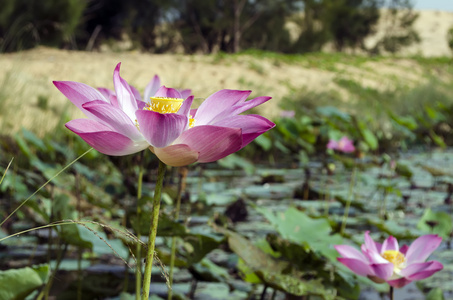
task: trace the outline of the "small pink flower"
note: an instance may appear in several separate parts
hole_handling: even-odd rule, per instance
[[[293,110],[282,110],[280,113],[280,117],[283,118],[294,118],[295,116],[295,111]]]
[[[126,82],[119,74],[120,64],[114,70],[113,79],[115,92],[100,88],[96,89],[82,83],[67,81],[54,81],[54,85],[74,104],[86,115],[89,119],[75,119],[67,123],[66,127],[78,135],[93,148],[107,155],[120,156],[135,153],[148,148],[164,163],[171,166],[182,166],[197,162],[210,162],[218,160],[243,148],[257,137],[276,125],[260,115],[242,115],[240,114],[271,99],[271,97],[260,97],[245,101],[252,91],[221,90],[208,97],[198,109],[190,109],[195,96],[188,96],[189,90],[180,91],[162,86],[158,88],[160,81],[157,76],[148,84],[144,94],[144,101],[141,100],[140,93]]]
[[[413,281],[424,279],[443,269],[443,265],[437,261],[425,261],[440,244],[443,239],[436,235],[425,235],[418,238],[409,246],[403,245],[400,249],[397,241],[394,237],[390,236],[382,244],[374,242],[367,231],[365,234],[365,243],[361,247],[361,252],[353,247],[346,245],[338,245],[334,248],[343,256],[337,259],[355,273],[361,276],[367,276],[372,280],[379,283],[387,282],[390,285],[396,288],[400,288]]]
[[[353,141],[348,138],[349,137],[344,136],[338,142],[334,140],[330,140],[328,144],[327,143],[327,148],[330,149],[335,150],[346,153],[351,153],[355,151],[355,148],[353,144]]]

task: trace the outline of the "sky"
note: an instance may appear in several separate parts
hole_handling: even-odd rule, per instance
[[[415,9],[420,10],[436,10],[449,11],[453,12],[453,0],[413,0],[414,6]]]

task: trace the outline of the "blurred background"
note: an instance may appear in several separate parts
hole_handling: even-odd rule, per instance
[[[253,1],[247,0],[221,1],[136,0],[127,2],[116,0],[89,0],[83,1],[61,0],[28,1],[24,0],[2,0],[2,11],[0,15],[0,40],[2,53],[28,49],[41,45],[63,49],[95,51],[120,50],[139,50],[154,53],[200,53],[207,54],[219,52],[234,53],[242,50],[255,49],[285,53],[302,53],[318,51],[328,48],[337,51],[361,51],[374,54],[385,52],[395,53],[420,41],[420,37],[425,32],[418,32],[417,20],[421,14],[413,11],[416,1],[406,0],[294,0]],[[437,30],[439,35],[446,35],[445,28],[429,28]],[[442,27],[441,20],[437,18],[438,25]],[[439,8],[446,4],[438,3]],[[447,54],[442,51],[436,55]]]
[[[47,181],[53,180],[1,226],[0,238],[61,219],[90,220],[111,226],[69,226],[34,232],[0,243],[0,269],[6,272],[29,266],[40,276],[26,291],[59,299],[108,299],[132,299],[134,274],[118,256],[134,264],[131,254],[132,243],[112,228],[126,229],[146,234],[150,211],[157,159],[147,151],[124,157],[110,157],[93,150],[54,180],[53,176],[90,147],[64,126],[65,122],[84,115],[52,85],[52,80],[67,80],[112,89],[113,68],[121,61],[121,76],[141,92],[156,73],[165,86],[192,90],[196,105],[211,94],[223,88],[253,90],[251,97],[272,96],[271,100],[252,111],[270,118],[277,126],[237,153],[217,162],[190,166],[184,175],[174,168],[166,174],[162,212],[164,228],[159,231],[158,250],[164,265],[169,265],[170,237],[178,234],[180,300],[197,287],[198,299],[238,299],[285,299],[314,283],[313,297],[337,294],[346,299],[386,299],[387,287],[353,275],[338,264],[332,245],[342,242],[361,245],[364,230],[370,230],[377,241],[391,235],[407,243],[426,233],[437,233],[445,239],[435,256],[446,268],[431,278],[397,291],[396,299],[453,299],[451,242],[453,237],[453,164],[451,148],[453,144],[453,1],[447,0],[41,0],[0,0],[0,174],[6,174],[0,186],[0,215],[2,220]],[[348,155],[325,149],[329,140],[338,140],[345,136],[352,140],[357,151]],[[213,231],[212,223],[234,230],[240,235],[228,237],[239,245],[233,251],[226,234]],[[277,257],[287,265],[276,273],[260,263]],[[157,267],[154,288],[165,298],[166,286]],[[172,220],[179,189],[183,200],[181,219]],[[143,200],[137,201],[139,169],[143,167]],[[347,201],[351,208],[345,232],[340,228]],[[296,233],[295,227],[318,233],[311,236]],[[26,289],[20,279],[9,290]],[[280,213],[293,221],[282,222],[274,212]],[[178,187],[187,175],[186,191]],[[91,232],[96,231],[111,248]],[[287,274],[298,274],[288,282]]]
[[[0,116],[3,132],[15,132],[21,127],[32,128],[41,135],[61,123],[56,122],[61,115],[77,116],[77,111],[51,85],[51,80],[69,80],[83,82],[93,86],[112,88],[111,77],[113,67],[121,60],[123,77],[142,91],[153,74],[159,74],[164,85],[182,88],[191,88],[196,98],[204,98],[221,88],[252,89],[257,93],[273,96],[275,100],[259,110],[268,117],[277,116],[281,109],[292,109],[286,101],[310,103],[312,98],[329,98],[330,103],[347,102],[346,107],[358,101],[353,86],[373,89],[379,93],[405,89],[438,80],[445,84],[451,76],[442,74],[450,64],[451,48],[453,44],[453,12],[449,1],[405,0],[262,0],[209,1],[199,0],[182,1],[138,0],[129,1],[109,0],[47,0],[39,1],[17,0],[2,0],[0,15],[0,60],[2,67],[0,74],[0,107],[16,111],[15,115],[21,122]],[[415,10],[418,6],[438,9],[434,10]],[[25,101],[28,107],[15,107]]]

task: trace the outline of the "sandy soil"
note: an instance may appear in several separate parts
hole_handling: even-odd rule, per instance
[[[420,15],[413,26],[418,33],[422,42],[418,44],[413,45],[404,49],[399,53],[402,55],[420,55],[429,57],[444,56],[451,56],[452,52],[448,46],[447,39],[447,33],[450,28],[453,27],[453,12],[441,11],[415,11]],[[374,45],[377,38],[383,36],[386,20],[385,18],[381,18],[376,35],[369,38],[366,44],[369,46]]]

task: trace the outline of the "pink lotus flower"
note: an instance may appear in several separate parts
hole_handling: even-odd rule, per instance
[[[353,141],[344,136],[338,142],[334,140],[330,140],[328,144],[327,143],[327,148],[330,149],[335,150],[346,153],[351,153],[355,151],[355,148],[353,144]]]
[[[190,96],[184,99],[180,91],[163,86],[156,90],[157,79],[152,80],[145,91],[145,101],[140,100],[140,93],[126,82],[119,74],[120,64],[114,70],[113,80],[116,93],[104,89],[98,90],[82,83],[67,81],[54,81],[55,86],[89,118],[87,119],[75,119],[67,123],[66,127],[78,135],[91,146],[104,154],[116,156],[132,154],[148,148],[164,163],[171,166],[182,166],[197,162],[213,162],[241,149],[261,134],[274,127],[274,123],[259,115],[240,115],[240,114],[269,100],[272,97],[260,97],[245,101],[252,91],[221,90],[208,97],[198,109],[190,109],[194,98]]]
[[[400,288],[413,281],[424,279],[443,269],[443,265],[437,261],[426,261],[433,251],[440,245],[442,238],[436,235],[425,235],[418,238],[409,246],[405,245],[400,248],[396,239],[391,236],[386,239],[383,244],[374,242],[367,231],[365,234],[365,243],[361,247],[362,252],[348,245],[337,245],[335,247],[342,257],[338,258],[339,261],[355,273],[361,276],[367,276],[372,280],[379,283],[387,282],[390,285],[396,288]]]

